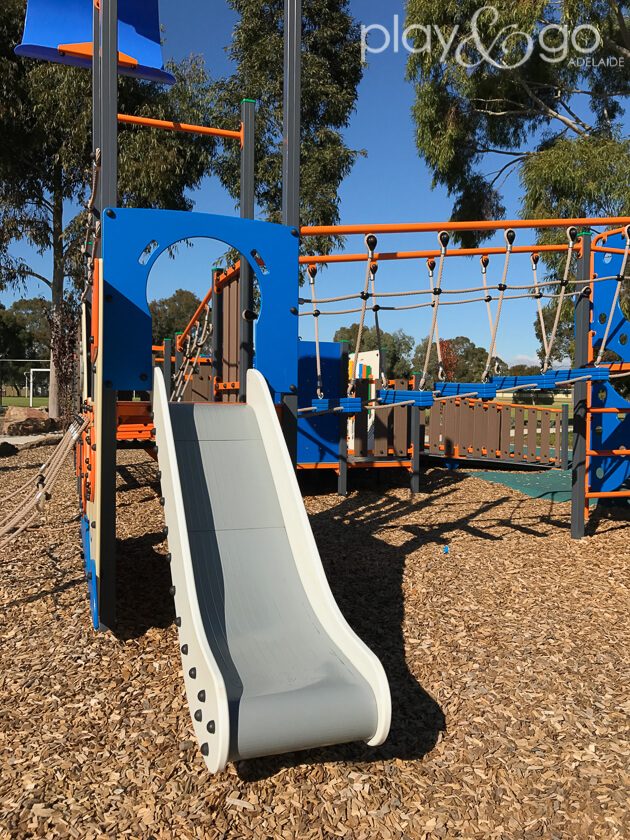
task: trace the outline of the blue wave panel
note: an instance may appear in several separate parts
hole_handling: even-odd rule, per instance
[[[93,0],[28,0],[25,27],[22,42],[15,50],[17,55],[89,69],[92,63],[91,56],[69,55],[58,48],[64,45],[85,45],[90,51],[93,40]],[[164,70],[162,52],[158,0],[119,0],[118,51],[138,62],[135,67],[120,65],[119,74],[166,84],[174,84],[175,77]]]

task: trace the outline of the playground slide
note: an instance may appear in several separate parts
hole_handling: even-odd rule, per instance
[[[248,404],[169,404],[161,371],[156,369],[154,395],[155,426],[185,684],[195,732],[209,770],[217,773],[230,761],[361,740],[377,747],[388,737],[391,715],[389,685],[380,662],[347,625],[329,589],[267,383],[258,370],[247,373]]]

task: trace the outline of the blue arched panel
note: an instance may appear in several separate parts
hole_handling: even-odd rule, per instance
[[[257,221],[198,213],[137,209],[105,210],[103,218],[103,331],[100,341],[105,386],[118,390],[143,390],[150,386],[152,371],[152,342],[151,317],[147,301],[147,282],[152,268],[159,256],[175,244],[185,239],[206,238],[217,240],[247,256],[261,290],[262,306],[256,329],[256,348],[255,365],[265,376],[277,401],[298,386],[298,238],[289,227]],[[253,251],[262,259],[263,266],[253,256]]]
[[[15,50],[18,55],[43,60],[87,68],[91,67],[91,58],[67,54],[58,49],[64,45],[85,45],[89,48],[93,42],[93,0],[28,0],[25,27],[22,42]],[[158,0],[118,0],[119,25],[118,30],[118,51],[138,61],[138,65],[133,67],[120,66],[120,74],[173,85],[175,78],[163,68]]]

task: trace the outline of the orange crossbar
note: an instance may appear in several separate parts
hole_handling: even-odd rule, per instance
[[[173,121],[168,121],[123,114],[118,114],[118,122],[125,124],[147,127],[157,128],[170,131],[195,134],[206,136],[211,136],[237,140],[243,145],[244,141],[244,129],[242,123],[239,131],[228,130],[182,123]]]
[[[630,224],[630,217],[614,217],[592,218],[510,220],[502,221],[482,221],[398,224],[354,225],[320,226],[305,226],[301,228],[301,236],[332,236],[370,234],[391,234],[451,231],[485,231],[515,229],[532,229],[574,227],[595,227]]]
[[[630,498],[630,491],[610,491],[606,492],[587,492],[586,497],[588,499],[604,499],[608,498],[612,499],[619,498],[621,499],[626,498]]]
[[[300,257],[300,264],[322,264],[345,263],[366,261],[370,258],[366,252],[362,254],[344,254],[305,256]],[[403,252],[390,252],[376,253],[373,258],[375,262],[382,261],[408,260],[438,258],[441,254],[440,250],[430,249],[426,250]],[[481,248],[465,248],[447,251],[446,257],[457,257],[505,255],[507,249],[497,247]],[[568,245],[533,245],[531,246],[516,246],[512,249],[512,253],[563,253],[568,251]]]

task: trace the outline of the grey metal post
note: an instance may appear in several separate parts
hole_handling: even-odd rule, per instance
[[[420,493],[420,475],[421,455],[423,447],[420,440],[421,424],[421,413],[424,409],[412,405],[411,410],[411,430],[412,452],[412,466],[411,491],[414,495]]]
[[[170,400],[172,388],[172,339],[164,339],[163,344],[164,350],[163,373],[167,397]]]
[[[562,407],[562,424],[561,447],[561,452],[560,459],[561,469],[565,471],[569,469],[569,407],[566,402]]]
[[[111,629],[115,626],[116,614],[116,426],[117,392],[105,383],[101,394],[102,434],[99,441],[100,485],[99,525],[100,543],[99,611],[101,623]],[[117,206],[118,162],[117,124],[118,102],[117,90],[118,78],[118,0],[101,0],[100,23],[100,49],[93,59],[100,62],[99,80],[101,169],[99,207],[101,214],[106,207]],[[105,307],[103,318],[108,315]],[[103,298],[102,305],[107,306]]]
[[[284,7],[284,84],[283,107],[284,111],[283,132],[283,194],[282,217],[283,223],[299,232],[300,224],[300,174],[301,140],[301,54],[302,32],[302,0],[285,0]],[[283,429],[288,447],[294,466],[297,462],[298,414],[298,398],[296,394],[283,395]]]
[[[587,418],[587,401],[589,382],[579,382],[574,387],[573,457],[572,474],[572,516],[571,533],[573,539],[581,539],[585,536],[586,516],[586,462],[587,440],[586,434]],[[589,297],[580,293],[591,283],[591,231],[582,231],[582,256],[579,271],[579,281],[575,288],[578,298],[575,316],[575,364],[577,368],[585,367],[589,361],[590,324],[591,302]]]
[[[283,139],[283,199],[282,216],[284,224],[299,229],[300,221],[300,169],[301,135],[301,54],[302,32],[302,0],[285,0],[284,9],[284,98],[283,102],[284,114]]]
[[[246,371],[253,367],[254,349],[254,331],[253,310],[254,304],[253,273],[249,261],[250,255],[241,255],[241,266],[239,282],[241,322],[241,330],[239,360],[239,398],[241,402],[246,402]],[[241,153],[240,216],[244,219],[253,219],[255,214],[255,111],[256,105],[255,101],[246,99],[241,102],[241,119],[243,126],[243,142]]]

